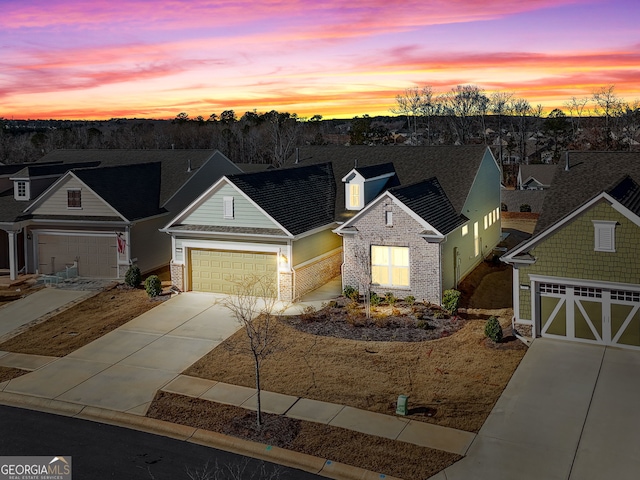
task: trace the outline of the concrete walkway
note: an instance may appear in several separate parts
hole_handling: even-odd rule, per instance
[[[416,421],[401,417],[382,414],[336,404],[265,391],[261,391],[261,400],[262,410],[266,412],[312,422],[326,424],[371,435],[414,444],[458,454],[465,455],[469,446],[475,437],[473,433]],[[182,375],[180,375],[162,389],[165,391],[254,410],[257,408],[256,389]]]
[[[438,480],[507,479],[532,480],[565,480],[636,479],[640,470],[640,458],[637,453],[640,441],[640,383],[637,379],[640,368],[640,352],[609,347],[546,339],[536,339],[525,356],[470,448],[466,457],[434,477]]]
[[[174,297],[117,329],[65,357],[56,359],[30,373],[11,380],[3,386],[2,391],[144,415],[156,391],[172,380],[185,369],[207,353],[238,329],[238,325],[230,316],[227,309],[218,304],[218,298],[207,294],[187,293]],[[10,360],[12,353],[0,357],[0,364],[4,364],[1,359]]]
[[[35,320],[64,306],[95,294],[95,292],[84,291],[80,290],[65,290],[54,288],[44,288],[25,297],[10,303],[0,308],[0,338],[9,333]]]

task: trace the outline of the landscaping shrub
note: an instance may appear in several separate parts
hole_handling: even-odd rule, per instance
[[[385,293],[385,300],[388,305],[393,306],[397,301],[398,300],[392,292],[389,292]]]
[[[301,315],[301,319],[304,321],[309,321],[313,320],[316,313],[317,313],[317,308],[312,305],[306,305],[303,309]]]
[[[531,212],[532,210],[530,205],[528,204],[521,204],[519,208],[520,210],[520,212]]]
[[[141,271],[137,265],[131,265],[128,269],[125,275],[125,284],[130,287],[134,288],[138,287],[142,279],[141,276]]]
[[[411,306],[415,303],[415,297],[410,295],[406,297],[405,296],[404,302]]]
[[[436,319],[442,319],[445,317],[445,313],[441,310],[435,310],[433,313],[433,318]]]
[[[370,292],[370,303],[372,307],[375,307],[380,305],[382,301],[382,300],[378,294],[374,292]]]
[[[498,320],[495,316],[491,316],[487,321],[484,331],[485,335],[492,340],[498,344],[502,339],[502,328]]]
[[[460,303],[461,292],[454,289],[444,290],[443,297],[443,308],[450,314],[456,314]]]
[[[359,293],[358,289],[352,286],[348,285],[346,285],[343,291],[343,295],[356,303],[359,299]]]
[[[145,281],[145,289],[150,298],[156,297],[160,295],[162,291],[162,287],[160,278],[156,275],[150,275]]]

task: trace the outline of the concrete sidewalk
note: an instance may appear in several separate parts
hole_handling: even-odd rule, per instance
[[[402,417],[382,414],[336,404],[265,391],[261,391],[261,405],[264,412],[287,416],[292,418],[339,427],[371,435],[414,444],[461,455],[465,455],[476,434],[409,419]],[[161,389],[165,391],[254,410],[258,407],[255,388],[233,385],[184,375],[180,375]]]
[[[95,294],[96,292],[85,291],[81,290],[66,290],[54,288],[44,288],[18,300],[12,302],[0,308],[0,338],[21,327],[45,315],[55,311],[69,304],[74,303]]]

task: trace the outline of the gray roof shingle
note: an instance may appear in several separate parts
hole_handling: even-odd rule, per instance
[[[569,170],[565,168],[566,163],[562,162],[557,165],[555,175],[550,188],[546,194],[541,213],[535,228],[534,236],[563,218],[594,197],[618,184],[626,174],[637,182],[640,181],[640,152],[611,152],[577,151],[568,153],[569,163]]]
[[[445,235],[449,233],[466,222],[467,218],[457,213],[448,199],[437,178],[434,177],[421,182],[407,186],[393,188],[389,190],[394,196],[436,229],[441,234]]]
[[[226,177],[238,187],[290,233],[295,235],[334,223],[333,211],[335,203],[336,189],[331,163],[317,164],[296,168],[289,168],[252,173],[232,175]]]
[[[332,166],[336,185],[335,220],[344,222],[355,214],[345,209],[345,192],[341,181],[352,169],[357,168],[359,172],[364,167],[392,164],[396,173],[394,184],[386,187],[414,184],[435,176],[457,214],[461,212],[485,153],[487,147],[480,145],[465,146],[406,147],[402,146],[378,146],[374,147],[362,146],[309,146],[301,147],[298,154],[299,164],[295,163],[295,154],[286,161],[288,166],[302,166],[330,162]]]

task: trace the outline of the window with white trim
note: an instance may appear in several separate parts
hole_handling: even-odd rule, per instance
[[[403,247],[381,246],[371,245],[371,273],[372,283],[376,285],[395,287],[409,287],[409,247]]]
[[[349,203],[350,207],[355,209],[360,207],[360,184],[349,184]]]
[[[478,222],[474,222],[474,256],[477,257],[480,253],[480,246],[479,227]]]
[[[81,189],[68,189],[67,192],[67,205],[69,209],[82,209],[82,204]]]
[[[484,217],[484,229],[486,230],[488,227],[488,218],[486,214]]]
[[[16,184],[16,199],[28,199],[27,188],[27,182],[25,181],[17,181]]]
[[[461,231],[461,233],[463,237],[467,235],[468,233],[468,225],[463,225]]]
[[[393,212],[391,211],[386,211],[385,214],[385,225],[388,227],[392,227],[393,225]]]
[[[617,222],[613,221],[607,221],[593,220],[592,222],[594,226],[594,250],[602,252],[615,252],[615,227]]]
[[[223,199],[223,218],[226,219],[234,219],[234,197],[232,196],[224,196]]]

